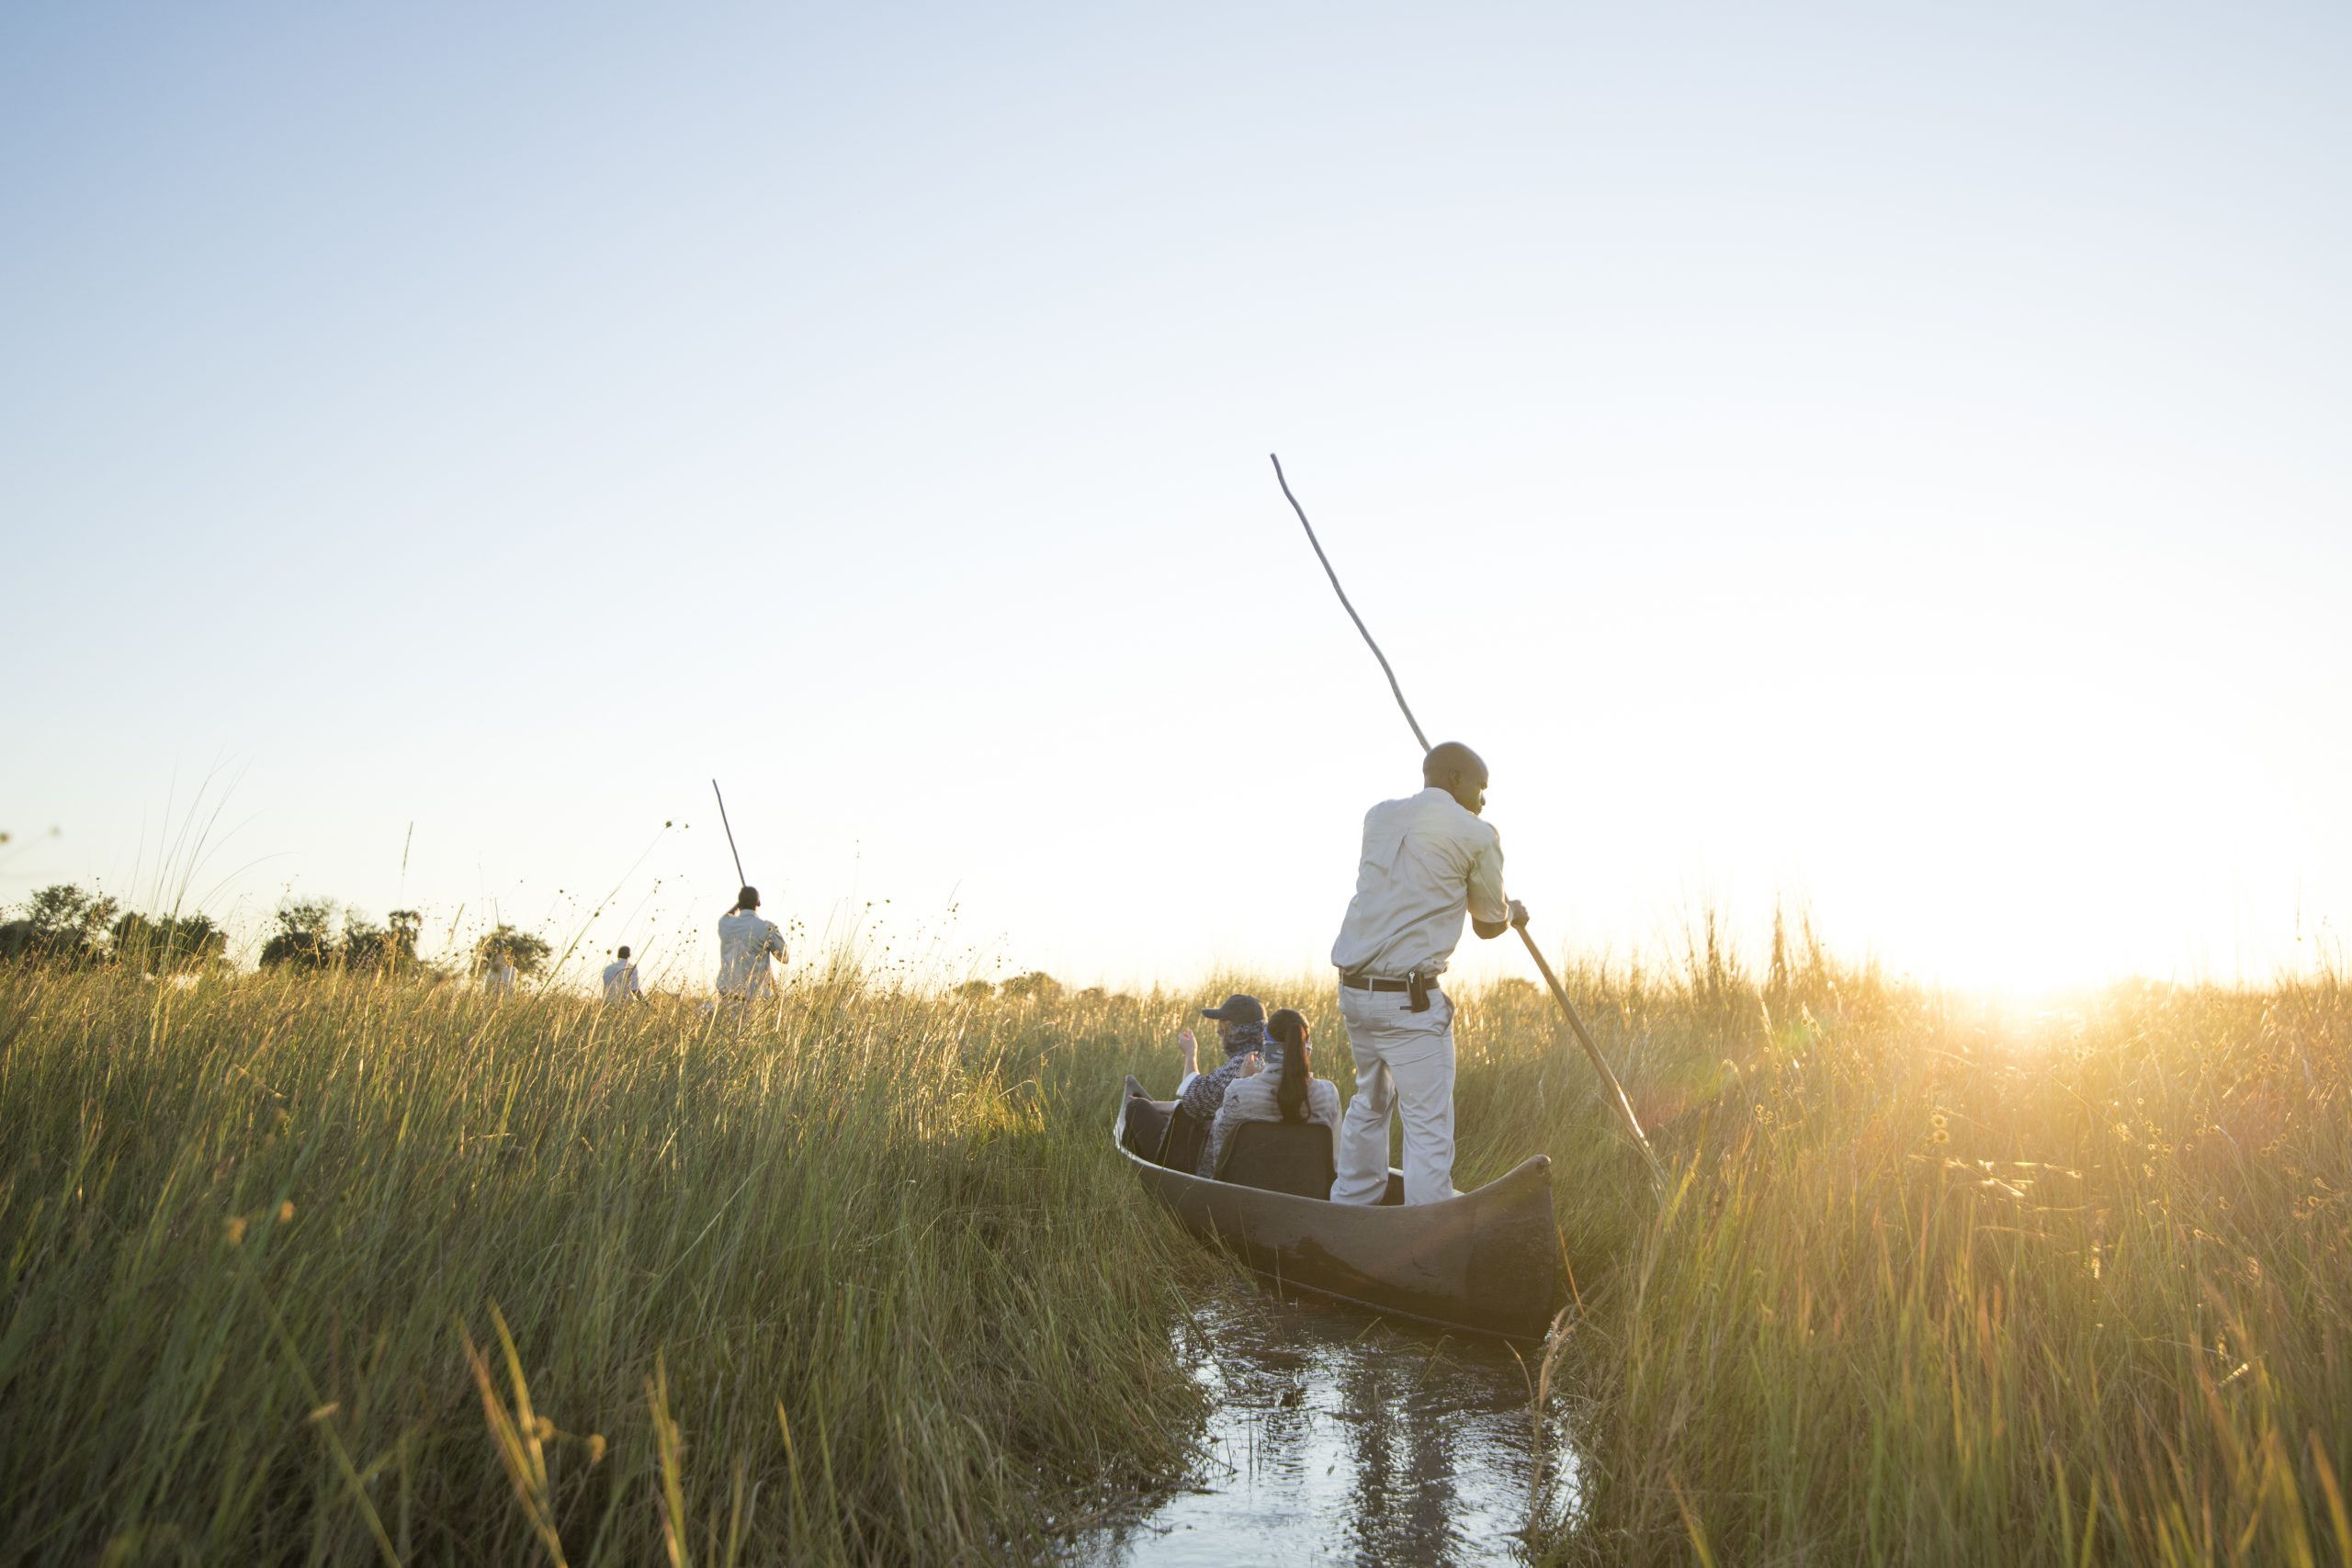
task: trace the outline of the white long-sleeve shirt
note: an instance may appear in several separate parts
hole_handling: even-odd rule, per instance
[[[765,996],[771,989],[769,957],[786,958],[786,949],[779,928],[752,911],[736,910],[722,918],[718,924],[720,945],[720,966],[717,987],[723,996],[748,998]]]
[[[1432,785],[1413,795],[1375,805],[1365,816],[1358,885],[1331,952],[1331,962],[1343,971],[1363,969],[1383,977],[1441,974],[1460,941],[1464,912],[1483,921],[1500,922],[1509,919],[1502,881],[1502,856],[1498,831],[1441,788]]]
[[[636,966],[633,962],[623,960],[607,965],[603,972],[603,994],[606,1003],[623,1003],[643,995],[639,983]]]

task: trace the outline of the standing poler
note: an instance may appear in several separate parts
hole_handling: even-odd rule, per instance
[[[1480,818],[1489,771],[1476,752],[1457,742],[1445,742],[1426,752],[1420,793],[1374,806],[1365,816],[1358,884],[1330,957],[1340,971],[1339,1000],[1356,1063],[1356,1092],[1346,1111],[1338,1144],[1332,1201],[1375,1204],[1385,1192],[1391,1113],[1402,1114],[1404,1202],[1418,1205],[1453,1198],[1454,1045],[1452,1033],[1453,1006],[1437,983],[1460,939],[1464,912],[1480,939],[1492,939],[1529,919],[1524,905],[1504,898],[1499,834]]]
[[[747,1000],[762,998],[773,993],[770,959],[786,960],[786,951],[779,928],[757,914],[761,897],[756,887],[746,886],[741,888],[735,908],[719,919],[720,960],[718,988],[722,998]]]

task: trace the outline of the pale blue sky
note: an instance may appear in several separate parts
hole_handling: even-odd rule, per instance
[[[142,894],[163,824],[216,762],[238,780],[198,891],[252,926],[288,890],[471,925],[487,907],[564,939],[672,819],[586,947],[653,934],[680,964],[733,891],[705,781],[719,774],[771,913],[818,924],[887,898],[892,953],[1118,979],[1319,964],[1350,888],[1362,808],[1416,782],[1411,740],[1306,551],[1264,461],[1277,449],[1430,728],[1487,750],[1512,880],[1552,942],[1631,953],[1713,902],[1752,931],[1778,893],[1810,904],[1833,943],[1921,974],[2030,985],[2122,972],[2263,974],[2352,914],[2352,643],[2342,604],[2352,567],[2352,15],[2339,6],[1509,7],[15,8],[0,17],[0,503],[15,669],[0,778],[0,902],[62,877]]]

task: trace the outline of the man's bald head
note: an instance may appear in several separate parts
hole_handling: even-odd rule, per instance
[[[1425,755],[1423,770],[1424,784],[1444,789],[1474,815],[1483,810],[1484,792],[1489,778],[1487,767],[1478,754],[1464,744],[1448,740],[1432,747]]]

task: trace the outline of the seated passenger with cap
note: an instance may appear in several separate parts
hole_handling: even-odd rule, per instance
[[[1213,1122],[1230,1083],[1259,1073],[1262,1065],[1266,1014],[1261,1000],[1253,996],[1238,993],[1229,996],[1220,1007],[1202,1010],[1200,1017],[1217,1021],[1226,1060],[1204,1073],[1197,1069],[1197,1045],[1189,1029],[1179,1037],[1184,1055],[1185,1075],[1179,1088],[1179,1106],[1204,1129]]]
[[[1341,1100],[1334,1082],[1312,1075],[1308,1029],[1302,1015],[1294,1009],[1276,1010],[1266,1026],[1269,1056],[1262,1072],[1235,1079],[1224,1091],[1195,1174],[1214,1179],[1221,1156],[1243,1122],[1320,1123],[1335,1137],[1341,1122]]]

